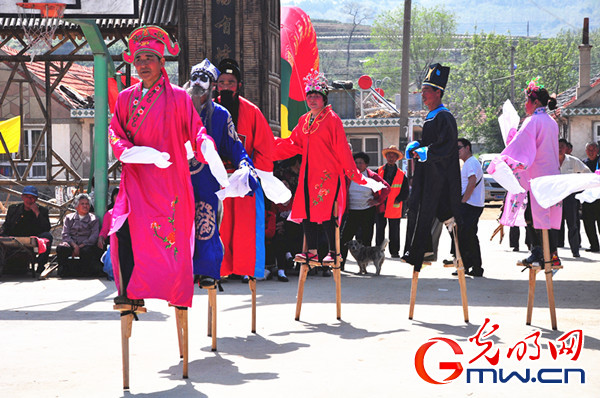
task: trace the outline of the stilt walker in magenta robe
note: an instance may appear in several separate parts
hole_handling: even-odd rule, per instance
[[[185,145],[189,141],[198,160],[206,164],[201,151],[215,144],[208,136],[188,94],[182,89],[171,84],[164,68],[165,60],[163,56],[165,45],[172,56],[178,54],[179,46],[171,43],[167,33],[159,27],[149,26],[135,29],[129,37],[128,50],[124,54],[124,61],[134,64],[141,82],[121,92],[118,97],[109,130],[109,140],[115,155],[123,163],[120,189],[114,208],[110,234],[112,263],[119,293],[114,303],[143,305],[143,298],[161,298],[176,306],[191,307],[193,292],[193,273],[192,269],[194,214],[194,199]]]

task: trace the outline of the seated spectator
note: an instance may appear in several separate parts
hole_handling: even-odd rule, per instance
[[[47,239],[48,243],[46,245],[47,249],[36,257],[32,250],[21,245],[17,247],[12,246],[10,247],[0,244],[0,275],[4,266],[8,273],[26,273],[30,263],[37,263],[36,273],[41,273],[44,269],[48,259],[53,239],[50,230],[49,212],[47,208],[37,204],[38,194],[37,188],[33,186],[25,186],[21,198],[24,203],[14,204],[9,206],[4,223],[0,229],[0,235],[4,236],[25,237],[29,237],[34,236]]]
[[[99,221],[97,217],[89,211],[90,207],[89,195],[81,194],[75,198],[74,204],[77,211],[65,216],[62,235],[62,241],[57,247],[58,274],[62,277],[77,276],[97,276],[101,274],[101,268],[100,258],[103,251],[97,246],[99,234]],[[71,261],[78,258],[80,261]]]

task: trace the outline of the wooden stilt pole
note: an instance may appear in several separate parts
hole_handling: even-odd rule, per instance
[[[216,352],[217,348],[217,298],[216,300],[217,290],[215,285],[213,288],[208,289],[209,304],[211,308],[211,329],[212,345],[211,350]]]
[[[543,239],[544,259],[544,269],[546,280],[546,284],[552,329],[557,331],[557,320],[556,315],[554,294],[553,287],[553,278],[551,258],[549,242],[549,235],[548,230],[542,230]]]
[[[186,379],[188,378],[188,312],[186,307],[177,307],[175,308],[178,331],[178,336],[180,343],[180,356],[183,360],[183,378]]]
[[[121,326],[122,348],[123,379],[123,389],[129,389],[129,338],[131,337],[133,317],[133,314],[126,315],[121,315]]]
[[[296,307],[295,320],[299,321],[303,297],[304,286],[307,276],[309,268],[308,263],[301,263],[299,275],[297,297],[297,303]],[[304,236],[303,243],[303,251],[305,254],[308,250],[307,247],[306,236]]]
[[[181,318],[176,307],[170,304],[168,305],[171,306],[175,307],[175,316],[177,333],[180,359],[184,357],[183,352],[183,343],[181,329],[182,331]]]
[[[207,315],[208,313],[207,326],[207,336],[210,337],[211,337],[212,333],[212,308],[210,299],[210,295],[209,295],[207,303],[208,303],[208,308]]]
[[[131,337],[132,329],[132,325],[134,317],[134,313],[145,313],[147,308],[134,306],[126,304],[118,304],[113,306],[112,308],[121,312],[121,326],[122,348],[123,378],[123,389],[129,389],[129,338]]]
[[[334,203],[334,216],[336,224],[335,233],[335,266],[333,270],[333,274],[336,287],[336,311],[337,319],[341,321],[341,260],[340,235],[340,231],[338,216],[338,211],[337,200]]]
[[[303,296],[304,286],[307,276],[309,268],[308,264],[304,263],[301,266],[300,270],[298,283],[297,300],[295,319],[297,321],[299,321],[302,304]]]
[[[456,223],[453,218],[451,222],[454,234],[454,241],[456,258],[457,270],[461,294],[461,298],[463,309],[464,318],[465,322],[469,322],[468,310],[468,306],[467,291],[465,277],[465,271],[459,247],[458,230]]]
[[[416,298],[417,288],[418,283],[419,271],[413,271],[413,275],[411,285],[410,303],[409,310],[409,320],[413,319],[414,310]]]
[[[252,312],[251,327],[251,331],[252,333],[256,333],[256,279],[254,278],[249,278],[248,284],[251,292],[252,300]]]
[[[534,304],[535,292],[536,278],[537,270],[533,267],[529,267],[529,276],[528,295],[527,310],[527,314],[526,325],[531,325],[532,317],[532,313]]]

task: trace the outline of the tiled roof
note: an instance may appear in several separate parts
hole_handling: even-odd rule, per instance
[[[562,114],[562,109],[569,107],[573,102],[577,99],[576,94],[577,85],[576,85],[564,91],[557,96],[557,108]],[[594,87],[600,84],[600,72],[591,78],[591,87]]]
[[[110,30],[123,30],[130,31],[134,28],[143,25],[155,25],[160,26],[168,30],[176,27],[178,23],[177,0],[140,0],[140,19],[134,19],[112,18],[101,19],[97,19],[96,23],[105,37],[111,37]],[[23,27],[19,18],[0,18],[0,37],[3,30],[12,30]],[[79,30],[79,25],[60,20],[58,31],[63,27],[67,30]],[[33,19],[32,23],[39,23],[39,19]]]
[[[93,106],[93,101],[89,100],[94,96],[94,87],[93,68],[73,63],[61,80],[59,86],[54,90],[54,94],[69,108],[81,109]],[[38,84],[38,88],[45,90],[45,62],[28,62],[27,67],[28,71],[35,76],[35,80]],[[18,51],[5,46],[0,49],[8,55],[16,55]],[[51,83],[55,82],[56,76],[51,76]],[[19,68],[18,73],[24,77],[22,70]]]

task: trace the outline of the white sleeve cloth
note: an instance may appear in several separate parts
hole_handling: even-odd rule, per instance
[[[170,157],[169,153],[165,152],[160,152],[152,147],[140,146],[134,146],[123,151],[119,159],[122,163],[143,164],[153,164],[160,168],[166,168],[173,164],[169,161]]]
[[[535,178],[531,180],[531,192],[534,196],[539,204],[544,208],[549,208],[574,192],[585,191],[575,196],[577,199],[583,202],[591,202],[600,198],[600,175],[589,173],[575,173],[573,174],[567,174],[546,176]]]
[[[281,203],[281,204],[285,203],[291,199],[292,195],[291,191],[286,187],[284,183],[273,175],[273,172],[267,172],[259,169],[255,169],[256,172],[261,182],[261,186],[264,192],[266,197],[271,201],[276,204]]]
[[[216,192],[217,197],[222,201],[228,197],[243,197],[250,191],[250,187],[248,181],[250,171],[250,167],[240,167],[233,173],[229,179],[229,183],[227,187]]]
[[[520,118],[517,112],[512,104],[510,100],[506,100],[504,104],[503,103],[502,114],[498,118],[499,123],[501,132],[503,139],[505,145],[507,145],[507,138],[511,129],[517,129],[519,124]]]
[[[503,160],[497,163],[493,174],[491,174],[495,180],[499,184],[512,194],[524,193],[525,189],[522,187],[517,179],[514,175],[512,170]]]
[[[365,186],[369,188],[374,192],[376,192],[386,187],[385,186],[382,182],[380,182],[375,180],[371,178],[365,178],[366,182]]]
[[[207,139],[202,142],[200,150],[210,169],[211,173],[215,178],[223,187],[227,187],[230,183],[227,177],[227,172],[219,155],[216,150],[215,145],[213,141]]]

